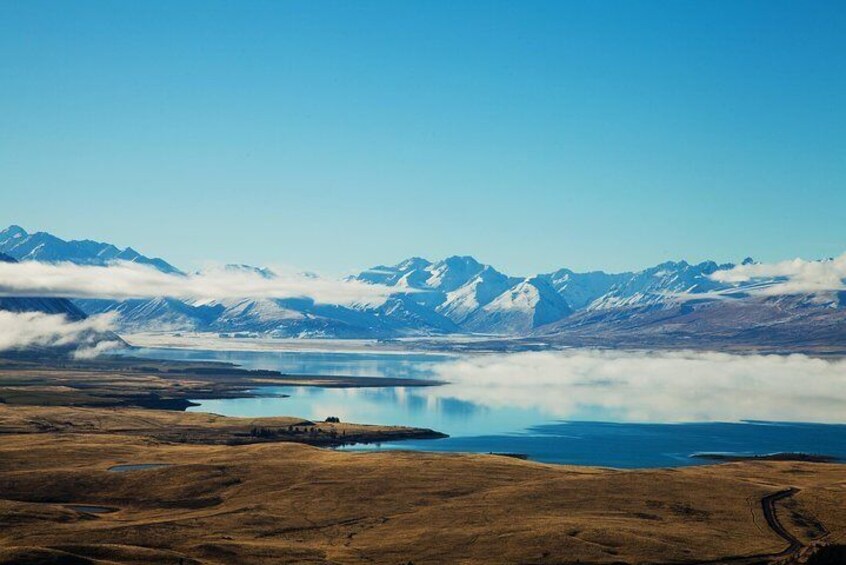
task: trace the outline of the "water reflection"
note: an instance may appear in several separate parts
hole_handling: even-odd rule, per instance
[[[459,399],[498,410],[517,408],[536,411],[547,418],[620,422],[691,422],[765,420],[808,422],[846,422],[846,362],[823,360],[800,355],[734,355],[715,353],[630,353],[593,351],[537,352],[461,358],[435,367],[435,373],[452,384],[426,392],[439,398]]]
[[[587,351],[518,353],[453,357],[449,356],[381,354],[149,350],[141,353],[155,358],[227,360],[250,368],[274,369],[289,373],[354,375],[438,379],[450,382],[445,386],[330,389],[307,387],[264,387],[260,390],[267,395],[290,394],[290,398],[268,397],[203,401],[198,410],[237,416],[289,415],[315,419],[337,416],[346,421],[432,428],[450,434],[451,439],[425,442],[403,442],[401,447],[438,450],[522,452],[543,461],[624,466],[674,465],[695,463],[687,456],[696,451],[723,451],[761,453],[777,451],[802,451],[840,455],[846,442],[846,427],[805,424],[762,427],[748,420],[846,424],[846,363],[799,356],[734,355],[714,353],[632,353]]]
[[[391,378],[433,378],[435,366],[456,357],[447,355],[373,353],[265,351],[232,351],[153,348],[140,348],[132,351],[132,356],[189,361],[212,361],[232,363],[248,369],[262,369],[275,370],[289,374],[310,374],[356,376],[375,376]]]
[[[594,351],[542,352],[454,357],[422,355],[332,353],[210,352],[175,350],[147,350],[144,355],[165,355],[170,358],[227,360],[251,368],[268,368],[294,374],[333,374],[442,379],[450,383],[440,387],[359,389],[330,389],[270,387],[265,391],[292,395],[291,399],[206,402],[204,407],[253,416],[292,413],[312,418],[327,414],[379,423],[448,424],[447,433],[476,433],[480,430],[516,430],[515,426],[553,420],[583,420],[617,422],[693,422],[763,420],[809,422],[846,422],[846,363],[793,355],[734,355],[715,353],[627,353]]]

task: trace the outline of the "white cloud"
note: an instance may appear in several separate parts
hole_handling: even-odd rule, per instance
[[[437,378],[449,381],[449,385],[427,389],[425,394],[444,399],[456,399],[492,408],[516,408],[539,411],[551,418],[638,422],[687,422],[748,420],[842,422],[846,409],[846,360],[830,361],[799,355],[736,355],[708,352],[673,352],[647,353],[577,350],[570,352],[536,352],[469,356],[436,367]]]
[[[75,359],[93,359],[107,352],[124,347],[126,345],[118,341],[108,341],[100,341],[90,346],[83,345],[74,350],[72,354]]]
[[[797,259],[775,263],[766,263],[739,265],[732,269],[713,273],[710,278],[720,282],[737,284],[777,279],[775,283],[766,285],[755,291],[760,294],[771,295],[798,294],[846,290],[846,252],[837,258],[820,261],[812,261]]]
[[[98,315],[74,322],[61,314],[47,314],[39,312],[14,312],[0,311],[0,351],[38,347],[71,347],[75,349],[74,356],[81,358],[92,358],[107,350],[122,345],[117,341],[102,341],[103,335],[113,329],[115,316],[111,314]]]
[[[120,262],[107,266],[83,266],[70,263],[54,264],[29,261],[18,263],[0,263],[0,296],[23,296],[120,299],[155,297],[222,299],[227,298],[310,298],[320,303],[335,304],[381,304],[392,291],[387,287],[355,281],[340,281],[303,274],[278,274],[272,279],[250,270],[218,268],[187,275],[167,274],[138,263]]]

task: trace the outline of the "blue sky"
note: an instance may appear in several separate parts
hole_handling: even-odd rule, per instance
[[[844,2],[479,2],[412,1],[51,2],[2,0],[0,8],[0,221],[73,238],[88,237],[132,246],[187,268],[207,260],[290,265],[337,273],[415,255],[472,254],[514,275],[557,269],[637,269],[670,258],[736,260],[748,255],[764,260],[840,255],[846,248],[846,9]]]

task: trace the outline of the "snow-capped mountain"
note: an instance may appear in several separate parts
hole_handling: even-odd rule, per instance
[[[463,324],[475,312],[489,304],[511,287],[517,283],[519,279],[506,276],[489,266],[485,266],[482,270],[466,283],[456,289],[446,293],[445,299],[435,310],[452,320],[457,324]]]
[[[431,274],[425,281],[425,287],[447,293],[462,287],[483,271],[486,267],[470,256],[453,256],[432,264],[426,270]]]
[[[636,273],[627,274],[621,278],[603,294],[586,305],[587,310],[602,310],[663,304],[674,294],[700,294],[728,289],[731,285],[714,281],[709,276],[719,270],[726,270],[735,267],[730,263],[719,265],[711,260],[694,265],[683,261],[675,262],[669,261]]]
[[[405,260],[393,266],[380,265],[362,272],[352,278],[365,282],[406,289],[431,290],[446,293],[452,292],[466,284],[483,271],[491,267],[480,263],[471,256],[452,256],[433,263],[425,259],[416,257]]]
[[[119,315],[118,321],[123,331],[141,331],[154,329],[158,331],[200,331],[207,328],[225,309],[220,306],[194,305],[185,300],[163,297],[147,299],[131,299],[122,301],[89,299],[79,299],[74,301],[86,314],[93,315],[116,311]]]
[[[406,303],[413,302],[421,308],[429,308],[453,322],[455,331],[503,334],[521,333],[559,319],[573,311],[566,302],[543,277],[523,279],[508,276],[470,256],[453,256],[433,263],[422,258],[412,258],[392,266],[378,266],[363,272],[354,278],[366,282],[396,287],[403,295]],[[439,330],[451,331],[441,324],[435,324]]]
[[[602,272],[577,273],[568,269],[526,278],[510,277],[470,257],[455,256],[433,263],[423,258],[412,258],[391,266],[377,266],[354,277],[360,281],[386,285],[410,291],[409,297],[423,307],[431,308],[455,322],[462,331],[514,335],[524,334],[544,325],[553,323],[581,310],[606,310],[651,305],[657,307],[668,302],[669,297],[681,293],[705,293],[729,287],[708,278],[715,270],[731,268],[732,264],[718,265],[713,262],[691,265],[683,261],[666,263],[635,273],[610,274]]]
[[[377,338],[384,338],[405,335],[427,335],[461,332],[460,328],[447,318],[410,300],[406,294],[396,294],[377,307],[355,307],[316,303],[310,299],[289,299],[253,298],[208,300],[192,300],[161,297],[120,301],[102,300],[76,300],[77,305],[89,314],[116,312],[120,314],[121,327],[127,331],[187,331],[261,334],[274,337]]]
[[[714,280],[713,273],[735,267],[730,263],[670,261],[637,272],[607,273],[600,271],[580,273],[567,269],[526,277],[513,277],[468,256],[453,256],[435,262],[416,256],[393,265],[373,267],[348,278],[361,282],[389,287],[396,291],[380,304],[328,305],[309,299],[258,299],[249,297],[221,300],[158,298],[119,301],[85,300],[32,303],[27,307],[73,311],[80,315],[117,311],[124,329],[132,331],[147,330],[196,331],[257,334],[284,337],[387,338],[471,333],[509,336],[539,336],[564,343],[597,345],[674,339],[685,344],[714,339],[763,339],[767,336],[780,336],[784,339],[818,339],[834,331],[845,341],[846,292],[765,298],[751,291],[776,281],[760,281],[738,286]],[[29,234],[15,225],[0,232],[0,249],[10,249],[23,260],[55,261],[64,260],[82,264],[105,264],[120,257],[158,266],[167,272],[182,272],[162,260],[143,257],[129,248],[121,250],[111,244],[88,241],[66,242],[47,233]],[[224,270],[256,273],[268,279],[277,276],[272,270],[246,265],[227,265]],[[0,309],[15,301],[44,299],[0,299]]]
[[[412,257],[393,266],[380,265],[364,271],[352,278],[368,283],[389,286],[397,286],[409,288],[426,288],[425,282],[431,275],[430,269],[433,265],[430,261],[417,257]]]
[[[84,265],[103,265],[117,261],[130,261],[152,266],[160,271],[168,273],[176,273],[180,271],[162,259],[146,257],[130,247],[121,249],[111,244],[88,240],[73,240],[67,241],[45,232],[29,233],[19,226],[12,225],[0,232],[0,251],[20,261],[32,260],[46,262],[58,262],[67,261]]]
[[[630,273],[610,274],[600,271],[596,271],[584,273],[577,273],[565,268],[544,276],[555,290],[567,303],[572,309],[577,310],[587,307],[590,303],[607,294],[614,286],[622,283],[634,275]]]
[[[438,334],[461,333],[461,327],[451,319],[437,310],[430,307],[423,301],[418,301],[418,295],[402,293],[391,296],[384,304],[371,311],[385,323],[406,335],[422,334],[427,335]]]
[[[535,277],[522,280],[471,314],[466,320],[464,327],[472,332],[520,335],[527,334],[537,327],[560,320],[572,313],[572,309],[544,277]]]

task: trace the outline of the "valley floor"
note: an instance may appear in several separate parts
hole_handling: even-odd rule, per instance
[[[456,455],[397,452],[363,453],[338,452],[295,443],[239,445],[204,444],[201,438],[186,444],[169,432],[182,426],[220,428],[226,419],[208,415],[119,408],[0,408],[0,563],[386,563],[696,563],[732,559],[737,563],[758,563],[797,555],[818,544],[846,543],[846,469],[841,465],[794,462],[748,462],[664,470],[627,471],[537,464],[497,455]],[[116,473],[114,465],[168,464]]]
[[[751,461],[683,468],[633,471],[540,464],[505,456],[390,452],[344,452],[315,446],[437,436],[432,430],[308,421],[293,417],[250,419],[155,408],[146,402],[238,394],[258,383],[288,379],[278,373],[240,371],[229,366],[129,360],[67,364],[17,359],[0,363],[0,564],[94,564],[135,563],[210,564],[329,563],[424,564],[451,563],[613,564],[694,563],[842,563],[842,554],[833,561],[804,560],[819,549],[846,544],[846,466],[796,461]],[[339,386],[338,379],[298,378],[301,385]]]

